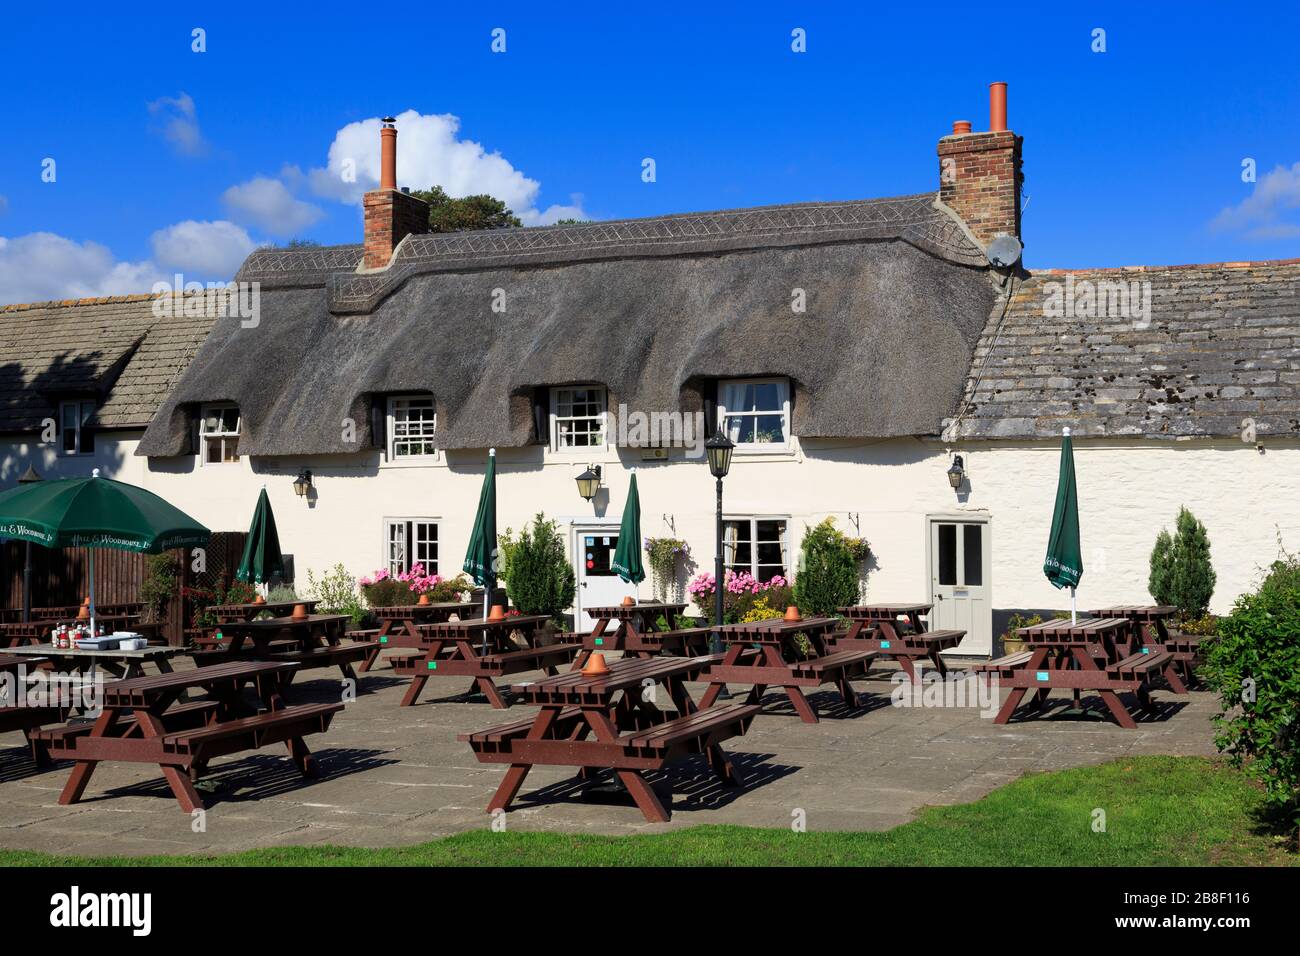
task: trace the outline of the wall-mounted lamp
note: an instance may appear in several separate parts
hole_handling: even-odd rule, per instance
[[[600,465],[588,465],[586,470],[576,478],[579,494],[585,501],[591,501],[600,489],[602,470]]]
[[[953,490],[959,490],[966,476],[962,455],[955,455],[951,466],[947,472],[949,483]]]
[[[295,494],[300,497],[306,497],[312,486],[312,474],[310,470],[303,469],[293,483]]]

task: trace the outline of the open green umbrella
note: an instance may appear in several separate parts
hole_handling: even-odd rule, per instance
[[[497,545],[495,477],[496,473],[495,449],[490,449],[488,462],[475,521],[463,567],[476,584],[484,587],[484,619],[488,616],[489,608],[496,581],[496,561]]]
[[[236,575],[240,581],[266,583],[274,576],[284,577],[283,559],[275,520],[266,489],[262,487]]]
[[[50,480],[17,486],[0,494],[0,536],[26,541],[51,548],[84,547],[90,549],[89,595],[92,633],[94,628],[94,549],[102,548],[154,554],[174,548],[206,545],[212,536],[208,529],[152,492],[129,484],[100,477],[96,468],[91,478]]]
[[[1049,581],[1057,588],[1069,586],[1071,590],[1072,623],[1077,615],[1075,609],[1075,591],[1083,572],[1081,553],[1077,494],[1070,430],[1067,426],[1063,431],[1057,492],[1048,546],[1043,570]]]
[[[625,582],[638,584],[646,578],[642,557],[642,539],[640,527],[640,507],[636,476],[633,471],[630,478],[629,490],[622,517],[618,543],[610,567]]]

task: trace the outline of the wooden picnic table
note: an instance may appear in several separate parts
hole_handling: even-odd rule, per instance
[[[190,652],[200,666],[241,657],[256,660],[298,663],[299,669],[286,674],[286,679],[291,681],[299,670],[338,666],[345,680],[356,681],[356,675],[351,665],[368,659],[379,647],[374,641],[343,641],[349,615],[310,614],[299,619],[289,616],[226,623],[220,626],[221,644],[213,649]]]
[[[828,641],[840,622],[831,616],[792,621],[780,619],[724,625],[716,629],[729,646],[721,659],[709,667],[702,677],[711,683],[701,703],[703,708],[710,708],[726,685],[733,682],[753,685],[747,701],[758,704],[767,687],[780,687],[804,723],[818,723],[818,717],[801,689],[834,682],[846,706],[858,707],[858,698],[850,683],[852,678],[865,678],[868,666],[878,652],[862,648],[831,649]],[[798,634],[805,634],[813,653],[807,656],[797,647]]]
[[[576,643],[539,644],[548,615],[513,615],[496,622],[481,618],[416,626],[421,642],[419,649],[391,658],[394,674],[413,679],[401,702],[401,707],[414,704],[430,678],[437,676],[470,676],[472,681],[468,692],[481,691],[495,709],[509,707],[492,678],[534,670],[554,675],[557,666],[571,660],[582,648]],[[513,633],[519,633],[525,646],[517,647],[510,638]]]
[[[1169,631],[1168,624],[1179,612],[1177,607],[1161,605],[1124,605],[1090,611],[1090,616],[1097,618],[1124,618],[1131,623],[1131,638],[1125,649],[1131,654],[1142,648],[1167,651],[1172,657],[1164,675],[1174,693],[1188,694],[1186,683],[1193,679],[1192,669],[1199,656],[1200,637]]]
[[[50,622],[33,620],[25,623],[17,622],[0,624],[0,648],[7,648],[16,647],[31,643],[38,643],[50,636],[52,626]]]
[[[319,601],[294,599],[287,601],[261,602],[251,602],[209,606],[207,610],[216,616],[220,624],[245,622],[255,620],[262,612],[268,612],[273,617],[289,616],[296,605],[305,605],[309,613],[314,612]]]
[[[58,802],[65,805],[79,801],[98,763],[106,760],[157,764],[182,809],[190,813],[205,806],[193,784],[214,758],[275,743],[284,743],[295,766],[304,777],[317,777],[317,764],[302,738],[327,730],[334,714],[343,709],[342,703],[286,706],[278,688],[298,665],[288,662],[233,661],[181,672],[115,682],[104,687],[104,710],[94,722],[40,730],[33,735],[55,755],[77,761]],[[244,697],[246,686],[253,685],[266,709],[258,711]],[[179,704],[181,695],[191,688],[206,692],[206,698]]]
[[[435,602],[423,605],[417,604],[376,607],[370,610],[380,622],[380,626],[373,636],[379,647],[372,658],[362,663],[359,669],[364,673],[376,662],[380,650],[395,648],[422,648],[422,639],[418,629],[419,625],[449,622],[453,616],[463,620],[474,616],[474,612],[481,609],[481,605],[474,602]]]
[[[459,735],[458,740],[469,743],[479,762],[510,764],[488,807],[488,812],[507,811],[533,765],[577,766],[579,779],[591,782],[599,769],[611,769],[649,822],[667,822],[669,813],[642,775],[691,754],[706,754],[713,771],[728,785],[739,786],[742,778],[721,748],[721,741],[744,733],[760,708],[755,704],[732,703],[704,709],[697,707],[683,684],[722,659],[720,655],[685,658],[626,658],[610,664],[607,673],[587,675],[575,670],[511,688],[526,701],[541,708],[537,716],[475,733]],[[671,716],[659,707],[654,689],[662,685],[677,714]]]
[[[593,652],[622,651],[625,656],[652,657],[664,653],[687,655],[707,654],[711,628],[681,628],[680,619],[687,604],[648,602],[634,605],[616,605],[586,608],[585,612],[596,620],[591,632],[565,635],[566,640],[570,639],[581,642],[583,648],[574,664],[574,669],[581,669]],[[657,621],[663,616],[669,628],[661,629]]]
[[[913,683],[921,682],[921,673],[913,663],[921,658],[928,659],[941,677],[946,676],[948,667],[939,652],[958,645],[967,633],[963,630],[928,630],[925,619],[932,610],[932,604],[875,604],[843,607],[836,609],[850,621],[848,630],[833,637],[831,644],[834,649],[865,649],[895,659]]]
[[[45,725],[61,723],[67,719],[70,708],[62,705],[40,706],[29,706],[25,701],[0,699],[0,733],[23,731],[31,756],[38,766],[47,766],[53,762],[44,743],[34,738],[34,731]],[[21,655],[0,654],[0,674],[7,674],[16,682],[26,669],[36,667],[44,659]]]
[[[1052,689],[1069,689],[1078,701],[1080,691],[1096,691],[1118,725],[1132,729],[1137,725],[1118,694],[1134,693],[1142,709],[1151,709],[1150,689],[1155,680],[1163,676],[1170,655],[1163,651],[1125,653],[1131,623],[1125,618],[1087,618],[1073,624],[1067,619],[1058,619],[1019,629],[1018,636],[1029,644],[1031,649],[993,661],[974,665],[972,671],[996,677],[1000,685],[1012,688],[994,723],[1007,724],[1028,692],[1033,692],[1027,707],[1041,709]]]
[[[152,645],[139,650],[115,649],[102,650],[83,648],[56,648],[49,642],[8,649],[6,654],[30,658],[41,658],[54,663],[59,669],[92,675],[96,668],[101,669],[114,679],[130,679],[144,676],[144,663],[150,663],[162,674],[172,674],[171,658],[185,652],[182,648],[160,645]]]

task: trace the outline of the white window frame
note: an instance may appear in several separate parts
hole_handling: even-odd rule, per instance
[[[778,442],[736,442],[735,451],[742,454],[782,452],[791,449],[790,380],[784,377],[719,379],[717,393],[717,428],[727,435],[727,415],[756,417],[778,414],[778,409],[753,411],[745,410],[728,410],[727,401],[728,390],[739,390],[749,385],[763,385],[772,384],[777,386],[780,403],[779,413],[782,418],[783,440]]]
[[[762,521],[783,521],[783,530],[780,542],[782,554],[782,570],[781,575],[788,582],[792,580],[790,545],[790,529],[791,519],[789,515],[766,514],[749,515],[737,514],[724,514],[723,520],[724,530],[723,552],[724,558],[724,570],[746,570],[757,579],[761,579],[758,573],[757,524]],[[749,542],[751,549],[751,556],[748,569],[737,569],[734,562],[727,560],[726,525],[731,522],[749,522]]]
[[[201,406],[198,425],[199,429],[199,460],[200,466],[208,467],[212,466],[238,464],[244,458],[241,452],[232,460],[225,459],[225,439],[232,437],[236,439],[236,445],[242,436],[242,417],[235,403],[226,403],[212,403]],[[232,409],[236,411],[238,418],[235,430],[231,432],[224,429],[212,432],[207,431],[207,421],[209,417]],[[222,443],[222,455],[220,460],[214,461],[208,460],[208,439],[220,439]]]
[[[429,453],[411,454],[398,454],[396,449],[398,440],[396,433],[397,418],[396,411],[400,403],[420,402],[425,403],[434,410],[432,429],[426,436],[431,439],[437,430],[437,416],[434,396],[426,394],[392,395],[387,399],[386,420],[386,462],[394,464],[416,465],[434,463],[440,461],[440,453],[435,449]]]
[[[408,571],[411,565],[418,562],[423,564],[427,575],[438,573],[441,550],[441,520],[435,517],[418,516],[414,517],[384,517],[382,524],[382,567],[387,568],[391,576]],[[398,567],[393,554],[392,546],[393,542],[392,531],[396,526],[403,530],[404,566]],[[420,525],[432,526],[435,535],[432,539],[424,538],[423,545],[426,549],[431,543],[436,555],[432,558],[420,556],[421,541],[417,538]],[[412,537],[417,540],[412,545]]]
[[[583,457],[606,451],[609,443],[608,424],[608,390],[602,385],[591,383],[550,388],[550,450],[554,453],[569,456]],[[600,425],[600,439],[596,444],[576,446],[563,446],[560,440],[562,423],[566,421],[590,421],[599,419]],[[598,393],[600,410],[596,416],[585,416],[560,415],[561,407],[560,396],[562,392],[573,392],[580,390],[591,390]]]
[[[72,399],[59,402],[58,413],[58,447],[60,457],[73,457],[94,454],[83,449],[82,434],[86,423],[96,410],[95,401],[87,399]],[[75,410],[77,420],[73,430],[73,449],[66,449],[66,431],[65,418],[68,410]]]

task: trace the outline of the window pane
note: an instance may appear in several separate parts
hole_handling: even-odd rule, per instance
[[[436,574],[438,570],[438,543],[437,524],[430,522],[417,522],[414,526],[415,550],[415,560],[424,566],[426,574]]]
[[[239,457],[238,450],[239,439],[236,437],[229,437],[223,439],[224,460],[229,462],[238,461]]]
[[[780,409],[781,405],[779,391],[779,386],[775,383],[760,383],[747,386],[746,403],[746,409],[753,411],[771,411]]]
[[[732,415],[728,414],[725,421],[725,427],[728,438],[734,443],[752,443],[754,439],[755,418],[751,416]]]
[[[65,453],[74,453],[77,449],[77,433],[79,428],[78,413],[78,406],[74,404],[64,404],[62,408],[62,429],[62,446]]]
[[[755,436],[753,441],[761,443],[783,443],[785,439],[784,419],[783,415],[763,415],[756,417],[754,429]]]
[[[616,572],[611,570],[610,565],[618,543],[618,535],[585,535],[583,539],[585,568],[584,574],[588,577],[602,577],[615,576]]]
[[[944,585],[956,585],[956,524],[939,524],[938,529],[938,544],[939,584]]]
[[[968,586],[982,586],[982,527],[977,524],[965,524],[963,528],[964,584]]]

